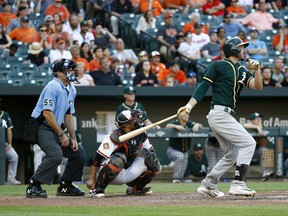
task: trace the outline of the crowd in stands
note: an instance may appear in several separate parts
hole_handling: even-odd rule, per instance
[[[19,71],[23,64],[30,65],[27,71],[21,71],[21,78],[31,78],[33,73],[45,72],[48,77],[41,77],[41,84],[45,84],[49,79],[51,68],[54,62],[62,58],[72,59],[79,64],[79,79],[87,86],[109,85],[122,86],[128,85],[162,87],[196,87],[199,83],[210,62],[224,58],[222,48],[227,38],[238,36],[244,41],[249,41],[246,56],[261,61],[264,86],[277,87],[287,86],[288,78],[288,68],[287,64],[288,50],[288,8],[287,1],[281,0],[233,0],[229,1],[221,0],[113,0],[105,1],[95,0],[91,1],[83,0],[70,1],[60,0],[0,0],[0,40],[1,68],[6,70],[0,74],[0,80],[12,78],[7,70],[14,71]],[[124,34],[126,28],[120,22],[128,22],[128,18],[132,24],[135,34]],[[152,48],[145,45],[145,34],[149,35]],[[16,82],[22,84],[38,84],[37,80],[33,82]],[[138,41],[134,47],[129,46],[132,40]]]

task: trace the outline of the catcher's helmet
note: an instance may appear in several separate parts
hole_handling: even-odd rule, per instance
[[[144,116],[142,111],[140,110],[125,110],[118,114],[118,115],[116,119],[116,124],[118,128],[120,128],[124,126],[126,124],[133,121],[135,128],[139,128],[143,126],[144,124]]]
[[[226,59],[227,58],[231,56],[237,56],[241,51],[240,47],[238,46],[242,46],[246,47],[250,44],[248,42],[244,42],[238,37],[234,37],[226,41],[223,47],[223,51],[225,55]]]
[[[77,67],[76,63],[72,60],[68,59],[61,59],[53,64],[53,73],[61,72],[65,73],[68,80],[71,81],[77,81],[78,74]],[[76,73],[72,74],[68,71],[72,70]]]

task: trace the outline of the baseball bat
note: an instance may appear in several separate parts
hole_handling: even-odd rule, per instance
[[[136,136],[156,126],[173,119],[177,117],[177,114],[176,114],[172,116],[171,116],[159,121],[154,123],[150,125],[145,126],[130,132],[126,134],[120,136],[119,138],[120,142],[123,142]]]

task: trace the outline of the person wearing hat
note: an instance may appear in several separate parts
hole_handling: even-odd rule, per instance
[[[71,60],[72,58],[71,52],[67,50],[65,50],[65,40],[61,38],[58,38],[56,41],[56,49],[51,49],[50,53],[49,54],[50,63],[54,63],[56,60],[63,59],[63,58]]]
[[[219,0],[207,0],[207,3],[202,6],[202,10],[204,14],[208,15],[219,16],[223,16],[224,14],[225,9],[225,5]]]
[[[187,87],[196,88],[199,84],[197,80],[197,73],[196,73],[193,71],[189,72],[186,76],[186,82],[183,83],[178,86],[180,87]]]
[[[278,26],[280,27],[279,32],[280,33],[275,34],[272,39],[272,45],[275,50],[285,53],[286,52],[287,54],[288,50],[288,27],[286,23],[284,23]]]
[[[189,179],[193,181],[201,181],[206,175],[208,167],[208,161],[206,156],[204,153],[203,149],[202,144],[198,143],[196,143],[193,148],[193,152],[190,156],[189,154],[187,166],[185,171],[184,176],[185,179]]]
[[[18,28],[13,29],[9,34],[10,38],[13,40],[21,41],[22,42],[26,44],[31,43],[33,40],[34,35],[38,33],[37,32],[34,28],[35,27],[29,27],[29,21],[30,21],[28,16],[23,16],[25,17],[21,17],[20,21],[21,21],[20,27]]]
[[[172,177],[173,179],[172,183],[177,183],[181,182],[182,179],[183,181],[184,174],[187,166],[188,160],[188,154],[191,144],[191,138],[183,137],[179,137],[181,138],[170,138],[169,141],[169,146],[167,150],[167,156],[170,161],[175,163],[174,164]],[[182,132],[186,129],[191,130],[189,131],[195,132],[199,131],[199,129],[203,127],[203,125],[199,123],[189,120],[189,114],[183,112],[178,115],[178,116],[176,120],[172,120],[164,127],[173,129],[176,131]]]
[[[142,65],[143,61],[148,60],[149,60],[148,52],[145,50],[143,50],[139,52],[138,55],[139,62],[136,64],[135,69],[135,73],[139,73],[142,67]]]
[[[59,13],[61,16],[61,20],[65,22],[66,20],[67,22],[70,15],[70,13],[66,6],[62,4],[62,0],[54,0],[53,4],[49,5],[46,9],[45,14],[46,16],[49,15],[53,16],[54,13]]]
[[[191,33],[195,33],[194,24],[197,23],[201,23],[201,17],[199,12],[195,12],[195,11],[191,13],[190,18],[190,22],[187,22],[184,26],[182,30],[183,33],[189,32]],[[202,28],[202,32],[206,34],[208,34],[208,26],[206,25],[205,24]]]
[[[210,42],[204,45],[201,49],[201,53],[204,58],[214,60],[214,58],[215,58],[220,55],[220,46],[221,46],[218,42],[218,40],[217,33],[215,29],[211,29],[209,32]]]
[[[149,125],[153,123],[149,120],[148,115],[143,105],[140,103],[136,101],[135,102],[136,94],[135,96],[136,91],[133,86],[129,86],[124,88],[123,94],[125,101],[118,106],[116,110],[115,118],[115,122],[117,120],[116,118],[122,111],[127,110],[141,110],[143,113],[145,121],[144,120],[145,125]],[[156,128],[160,128],[158,125]]]
[[[192,39],[192,43],[193,43],[199,46],[200,48],[200,49],[206,44],[210,42],[210,39],[208,34],[202,32],[202,29],[204,25],[203,23],[196,23],[195,22],[194,27],[195,32],[191,34]]]
[[[268,53],[267,47],[265,42],[261,40],[258,40],[258,31],[256,28],[253,28],[249,29],[249,37],[250,35],[249,46],[245,49],[247,49],[247,52],[250,57],[256,60],[261,60],[267,57],[267,53]]]
[[[79,46],[81,43],[86,42],[92,47],[94,47],[94,36],[92,32],[88,31],[89,29],[89,25],[87,21],[85,20],[84,20],[80,22],[80,32],[76,32],[76,33],[72,35],[72,40],[74,41],[78,41]]]
[[[152,73],[156,75],[157,77],[161,72],[162,74],[165,69],[166,71],[166,67],[165,64],[161,63],[160,60],[160,53],[157,51],[155,50],[151,52],[150,62],[151,68]]]
[[[251,129],[255,131],[256,129],[257,134],[254,138],[256,142],[256,148],[253,157],[252,162],[256,163],[260,165],[260,171],[262,175],[263,179],[263,181],[267,181],[273,174],[273,171],[266,167],[264,165],[261,161],[262,159],[272,161],[271,155],[268,154],[262,155],[263,150],[267,150],[268,141],[266,136],[265,138],[266,133],[263,129],[262,121],[263,115],[257,112],[250,114],[249,119],[249,121],[243,124],[243,127],[247,129]]]
[[[25,59],[23,63],[33,64],[37,66],[39,66],[43,64],[47,64],[49,63],[49,59],[46,53],[43,49],[43,48],[39,42],[32,42],[29,46],[28,52],[28,56]]]
[[[6,32],[9,33],[16,28],[20,28],[21,26],[21,18],[23,17],[27,17],[28,15],[28,8],[26,7],[22,7],[22,6],[18,8],[18,12],[19,10],[17,17],[11,20],[6,28]],[[29,22],[28,27],[34,28],[34,24],[33,23],[30,19]]]
[[[0,24],[5,27],[7,27],[11,20],[15,19],[16,18],[16,14],[12,13],[11,12],[11,4],[9,2],[5,2],[3,3],[2,4],[2,12],[0,12]]]
[[[232,13],[234,14],[234,18],[235,18],[239,15],[246,15],[247,13],[245,9],[241,6],[238,5],[238,0],[231,0],[230,3],[230,5],[226,8],[226,12],[228,13]]]
[[[40,24],[38,27],[38,32],[35,36],[34,34],[32,41],[35,42],[39,42],[44,49],[51,49],[52,47],[52,37],[47,34],[47,28],[45,24]]]
[[[243,31],[246,32],[245,29],[241,23],[234,21],[234,15],[231,13],[225,13],[224,15],[224,19],[221,25],[225,30],[225,36],[228,37],[232,37],[236,36],[239,31]]]

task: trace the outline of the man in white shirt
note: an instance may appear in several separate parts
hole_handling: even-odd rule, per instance
[[[82,43],[85,42],[89,44],[92,42],[94,43],[94,36],[91,32],[87,31],[89,30],[89,26],[88,21],[81,21],[80,26],[80,32],[76,32],[72,37],[73,41],[78,41],[78,45],[81,46]]]
[[[54,63],[54,61],[63,59],[63,58],[72,60],[72,56],[70,52],[70,51],[65,50],[65,40],[61,38],[58,38],[56,41],[56,49],[52,49],[49,54],[50,63]]]
[[[208,34],[203,33],[202,30],[203,24],[201,23],[195,23],[194,26],[195,33],[192,34],[192,43],[193,43],[197,44],[200,48],[200,49],[206,44],[210,42],[210,38]]]

